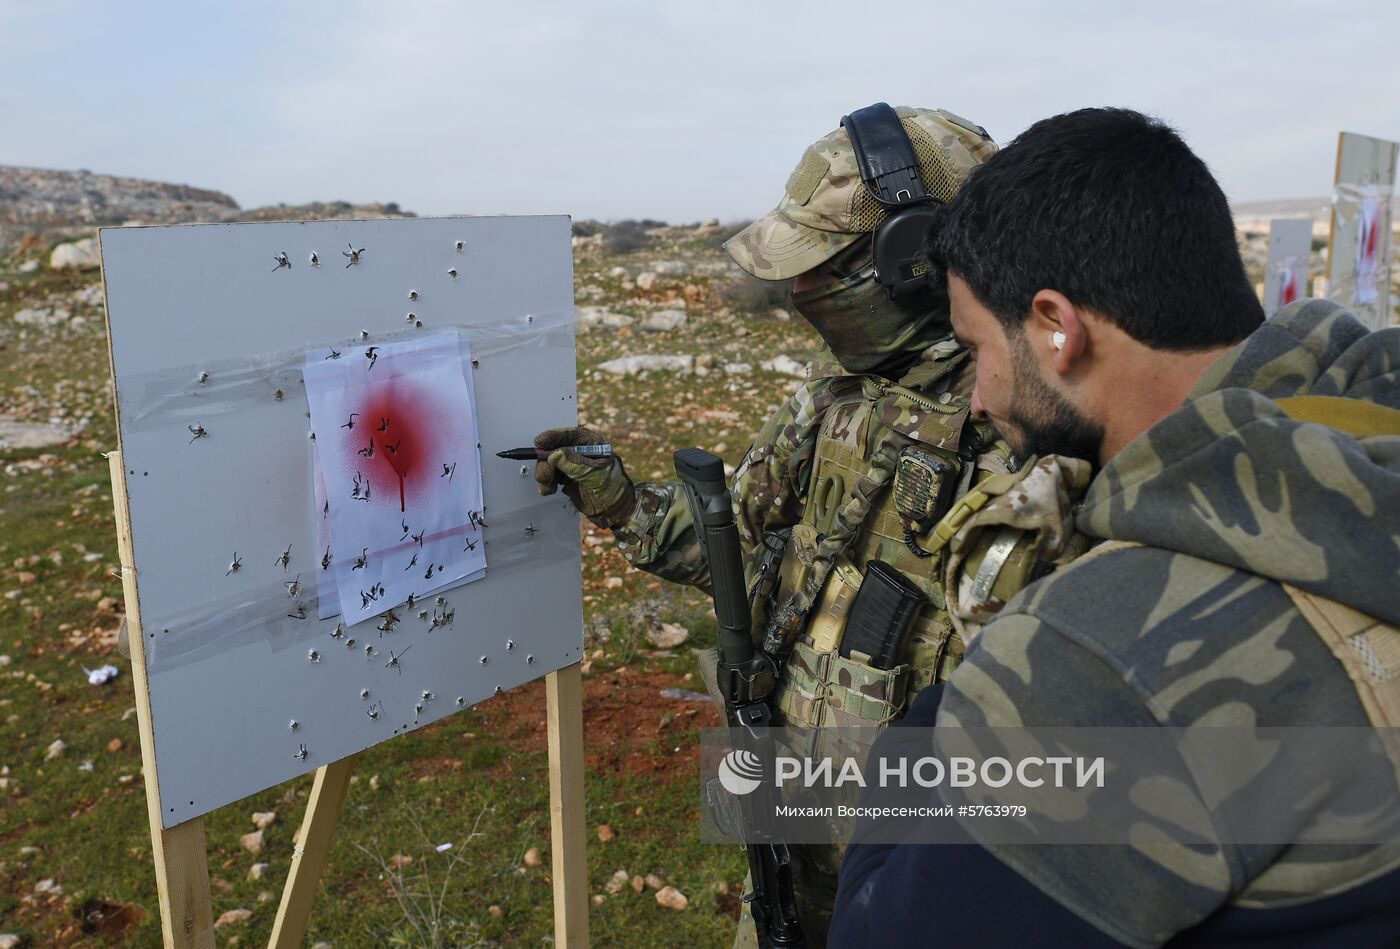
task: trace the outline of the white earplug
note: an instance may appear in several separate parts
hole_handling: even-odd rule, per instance
[[[1066,336],[1064,332],[1056,331],[1051,334],[1051,340],[1053,348],[1057,350],[1062,350],[1066,341]]]

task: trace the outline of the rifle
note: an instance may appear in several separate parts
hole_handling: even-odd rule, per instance
[[[738,532],[721,458],[699,448],[687,448],[674,453],[675,468],[690,504],[696,533],[710,570],[714,607],[719,629],[718,687],[726,700],[726,717],[747,750],[758,755],[766,770],[772,767],[771,712],[767,702],[776,684],[776,665],[770,656],[754,648],[751,632],[751,615],[745,588]],[[790,854],[786,843],[756,832],[756,822],[749,820],[746,844],[752,889],[743,899],[749,903],[761,947],[804,947],[805,943],[798,919],[793,888]],[[765,781],[756,793],[745,798],[749,814],[771,800],[772,786]]]

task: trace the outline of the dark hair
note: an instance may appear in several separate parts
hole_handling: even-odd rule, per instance
[[[1233,344],[1248,335],[1265,319],[1237,248],[1232,216],[1226,198],[1206,166],[1168,125],[1129,109],[1099,108],[1081,110],[1038,121],[978,169],[943,210],[942,220],[929,237],[932,256],[960,278],[1009,331],[1018,331],[1038,290],[1053,289],[1114,323],[1136,340],[1158,349],[1187,350]]]

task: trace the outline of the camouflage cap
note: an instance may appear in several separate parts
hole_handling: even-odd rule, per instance
[[[863,234],[873,231],[888,212],[864,187],[846,129],[838,128],[809,147],[788,180],[780,206],[727,241],[724,248],[741,268],[759,279],[774,280],[788,279],[824,263]],[[947,111],[898,107],[895,111],[911,141],[928,194],[943,203],[955,193],[971,169],[990,157],[997,147],[979,126]]]

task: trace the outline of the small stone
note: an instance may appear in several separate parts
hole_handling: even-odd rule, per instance
[[[17,581],[22,585],[28,585],[33,583],[37,580],[37,576],[33,572],[27,571],[21,571],[16,574]]]
[[[92,238],[85,238],[72,243],[61,244],[54,249],[50,257],[49,265],[51,269],[59,270],[63,269],[94,270],[99,268],[100,262],[96,241]]]
[[[388,862],[397,869],[401,869],[412,864],[415,860],[412,856],[399,853],[390,857]]]
[[[63,755],[66,750],[66,743],[61,739],[56,739],[46,748],[45,755],[45,761],[51,761],[56,759]]]
[[[780,322],[789,322],[792,318],[790,313],[785,308],[772,308],[769,312],[770,318]]]
[[[124,746],[123,741],[119,738],[114,738],[106,744],[106,750],[110,753],[115,753],[120,751]]]
[[[686,311],[678,309],[668,309],[657,311],[646,317],[640,325],[643,330],[658,332],[668,332],[685,326],[688,320]]]
[[[275,812],[254,812],[251,816],[251,820],[254,826],[260,830],[264,830],[271,826],[275,821],[277,816]]]
[[[62,886],[58,884],[51,878],[45,878],[36,883],[33,891],[40,894],[57,896],[62,894],[63,890]]]
[[[0,949],[18,949],[22,944],[20,935],[10,933],[0,934]]]
[[[537,867],[541,865],[542,861],[540,850],[536,847],[531,847],[525,853],[523,859],[524,865],[528,867]]]
[[[265,903],[270,901],[274,898],[274,894],[268,890],[263,890],[258,893],[257,900],[261,903]]]
[[[680,646],[688,639],[689,631],[685,626],[673,623],[662,623],[659,628],[647,629],[645,635],[649,642],[654,646],[661,649],[668,649]]]
[[[6,667],[10,665],[12,661],[10,655],[0,655],[0,668]]]
[[[675,372],[681,375],[689,375],[694,371],[695,359],[693,355],[646,354],[621,357],[601,363],[597,367],[600,371],[615,375],[635,376],[643,372],[656,371]]]
[[[609,589],[616,589],[621,588],[624,584],[623,578],[618,576],[607,577],[605,581],[605,587]]]
[[[606,898],[604,894],[594,894],[591,899],[593,905],[598,906],[602,905],[605,901]]]
[[[380,786],[379,774],[374,774],[369,781],[369,788],[373,791],[377,791]]]
[[[260,862],[250,866],[247,876],[249,880],[257,880],[261,879],[268,868],[269,864]]]
[[[616,838],[616,832],[607,824],[598,825],[597,831],[597,835],[600,842],[604,843],[608,843],[612,841]]]
[[[657,283],[659,278],[657,274],[650,272],[645,272],[638,275],[635,282],[638,289],[645,290],[651,290]]]
[[[625,869],[618,869],[605,886],[605,890],[612,895],[616,895],[622,892],[630,883],[630,876]]]
[[[259,830],[243,835],[239,838],[241,847],[253,854],[261,853],[264,849],[265,845],[265,839],[263,831]]]
[[[253,915],[251,910],[239,908],[226,911],[217,918],[214,923],[214,928],[221,928],[225,926],[241,923],[248,921]]]
[[[645,888],[645,879],[640,875],[634,875],[630,882],[631,887],[635,893],[641,894]]]
[[[684,911],[688,905],[688,899],[683,893],[670,885],[660,888],[656,893],[656,899],[659,905],[677,911]]]
[[[759,364],[762,369],[792,378],[805,379],[807,374],[805,365],[784,354],[763,362]]]
[[[493,904],[488,907],[488,912],[491,917],[495,919],[500,919],[503,915],[503,909],[499,905]]]
[[[666,883],[659,875],[652,873],[645,876],[645,882],[647,886],[655,890],[659,890],[665,887]]]

